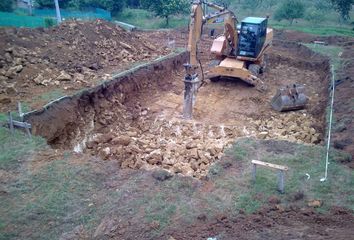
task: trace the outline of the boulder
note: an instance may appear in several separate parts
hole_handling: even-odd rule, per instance
[[[112,141],[113,144],[127,146],[130,144],[131,140],[132,139],[128,136],[121,136],[114,138]]]

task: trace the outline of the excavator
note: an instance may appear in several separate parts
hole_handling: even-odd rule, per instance
[[[264,54],[271,47],[273,38],[273,30],[267,27],[268,22],[268,18],[252,17],[248,17],[241,21],[240,26],[236,16],[232,11],[222,6],[203,0],[196,0],[192,2],[189,29],[189,36],[187,49],[189,53],[189,63],[183,64],[186,70],[186,74],[184,80],[185,84],[183,117],[186,119],[191,119],[197,91],[203,85],[204,79],[209,79],[212,81],[216,81],[223,77],[238,79],[242,80],[255,87],[258,91],[266,91],[266,86],[259,76],[263,71],[265,67]],[[201,37],[204,24],[211,23],[223,18],[224,26],[224,30],[223,34],[214,39],[211,49],[211,54],[214,59],[210,65],[210,68],[204,73],[201,62],[198,57],[198,47]],[[206,7],[216,10],[211,14],[205,14]],[[198,69],[202,70],[202,82],[198,77]],[[287,109],[283,105],[280,109]]]
[[[236,15],[230,10],[222,6],[203,0],[193,1],[191,12],[191,19],[189,27],[189,33],[188,50],[190,54],[190,64],[192,69],[196,69],[199,67],[198,52],[198,46],[201,36],[204,24],[213,22],[217,19],[224,18],[224,33],[213,41],[211,52],[214,59],[212,66],[208,72],[204,76],[214,81],[221,77],[228,77],[240,79],[261,90],[265,87],[263,82],[258,77],[264,67],[264,54],[271,46],[273,38],[273,30],[267,27],[267,18],[248,17],[241,22],[240,29],[237,29],[238,21]],[[216,10],[216,13],[204,15],[204,11],[203,6],[207,6]]]

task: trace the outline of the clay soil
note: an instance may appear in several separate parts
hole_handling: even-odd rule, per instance
[[[47,137],[48,143],[58,150],[48,150],[48,154],[34,161],[39,164],[34,169],[39,169],[59,153],[60,157],[67,151],[75,155],[69,159],[70,164],[88,162],[101,181],[99,194],[94,193],[92,198],[97,206],[104,202],[104,195],[111,190],[119,189],[120,202],[116,203],[118,207],[100,218],[100,222],[95,222],[94,231],[86,231],[82,224],[70,222],[72,231],[63,231],[60,235],[62,239],[205,239],[209,237],[217,237],[221,239],[345,239],[353,235],[353,213],[347,209],[333,208],[326,214],[317,213],[314,209],[301,206],[282,206],[272,201],[256,213],[246,214],[242,211],[236,216],[229,214],[227,210],[211,217],[203,213],[204,203],[190,198],[191,192],[184,185],[192,186],[191,191],[206,195],[212,191],[217,191],[217,186],[208,180],[208,172],[213,163],[228,160],[222,153],[239,137],[253,137],[261,140],[268,139],[287,140],[289,149],[296,143],[311,145],[324,144],[325,124],[325,109],[328,102],[329,60],[297,43],[305,38],[310,42],[318,38],[312,36],[296,39],[294,33],[278,32],[273,47],[267,56],[267,69],[261,77],[269,88],[263,93],[239,80],[222,79],[216,83],[207,81],[199,91],[193,121],[186,121],[181,118],[183,99],[183,67],[159,77],[158,81],[153,81],[133,94],[104,96],[95,102],[80,109],[68,109],[87,119],[87,125],[71,125],[67,130]],[[1,29],[0,46],[1,55],[0,104],[1,111],[13,110],[17,101],[26,102],[32,108],[37,108],[46,103],[44,99],[32,98],[59,89],[66,94],[71,94],[85,87],[91,87],[108,78],[115,72],[125,69],[137,62],[148,61],[173,51],[164,46],[171,39],[175,47],[184,47],[187,38],[186,31],[129,33],[113,25],[99,21],[91,23],[69,22],[57,28],[29,30]],[[166,187],[165,180],[171,178],[180,181],[177,190],[182,193],[169,196],[172,201],[187,201],[193,204],[199,204],[196,208],[200,214],[188,222],[183,214],[171,220],[165,229],[155,221],[144,222],[144,202],[132,209],[128,207],[132,199],[138,199],[143,196],[154,196]],[[279,113],[272,110],[269,103],[277,88],[292,83],[304,84],[310,100],[305,110],[289,113]],[[352,103],[353,65],[350,61],[345,67],[338,89],[339,93],[336,103],[336,117],[351,119],[352,111],[345,107]],[[335,133],[336,146],[353,154],[353,122],[348,120],[343,129]],[[343,59],[353,57],[353,39],[337,38],[321,39],[344,47]],[[201,54],[204,70],[208,71],[210,40],[203,35]],[[226,174],[240,173],[242,168],[232,156],[233,164],[227,166]],[[24,227],[28,231],[18,235],[30,238],[35,235],[34,230]],[[162,169],[168,170],[167,176],[156,174]],[[137,76],[135,80],[144,79],[148,81],[150,76]],[[56,220],[47,228],[55,228]]]

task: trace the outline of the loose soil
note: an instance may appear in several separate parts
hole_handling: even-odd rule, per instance
[[[99,20],[92,22],[67,21],[57,27],[32,29],[20,28],[0,28],[0,111],[14,110],[18,100],[31,109],[39,108],[49,101],[62,96],[74,93],[81,89],[95,86],[100,82],[107,79],[116,72],[130,67],[134,64],[149,61],[170,52],[166,47],[166,44],[154,44],[144,36],[130,33],[114,24]]]

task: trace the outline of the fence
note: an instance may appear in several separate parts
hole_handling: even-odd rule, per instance
[[[0,12],[0,26],[9,27],[26,27],[30,28],[39,27],[46,27],[45,20],[47,18],[55,18],[56,14],[55,9],[33,9],[33,16],[27,16],[28,11],[25,9],[20,8],[15,11],[11,13],[5,12]],[[61,14],[62,18],[67,19],[74,19],[72,18],[79,19],[88,20],[100,18],[108,21],[112,20],[110,12],[109,12],[102,9],[97,8],[87,11],[81,11],[61,10]]]

